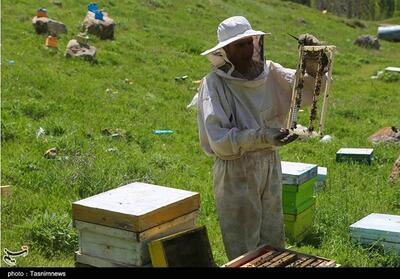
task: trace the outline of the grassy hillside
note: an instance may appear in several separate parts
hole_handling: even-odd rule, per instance
[[[297,44],[285,33],[298,34],[308,32],[338,47],[326,131],[335,139],[326,145],[317,141],[304,142],[298,141],[281,149],[282,160],[314,163],[328,168],[328,181],[324,191],[318,194],[312,235],[302,243],[288,243],[293,249],[333,259],[343,266],[400,266],[400,258],[378,250],[353,244],[349,239],[348,226],[371,212],[400,214],[400,182],[391,187],[387,181],[392,165],[400,153],[399,146],[388,144],[373,146],[366,140],[369,135],[384,126],[400,125],[399,110],[400,105],[399,82],[371,81],[370,76],[388,66],[400,66],[399,44],[382,41],[381,51],[361,49],[352,44],[360,34],[376,34],[378,22],[367,22],[368,29],[354,29],[345,24],[342,19],[297,4],[275,0],[243,1],[203,0],[181,1],[151,0],[99,1],[99,6],[104,8],[117,23],[115,41],[102,41],[92,36],[89,42],[97,48],[98,64],[64,58],[63,54],[68,41],[76,34],[85,14],[88,1],[76,0],[62,0],[62,6],[54,5],[51,1],[23,0],[15,2],[2,1],[1,110],[1,185],[13,185],[12,199],[3,199],[1,206],[1,249],[17,250],[24,244],[29,246],[29,256],[17,259],[18,266],[74,266],[73,251],[77,250],[77,238],[75,230],[71,228],[71,202],[135,181],[140,181],[201,192],[201,213],[197,224],[207,226],[215,259],[220,265],[226,262],[214,202],[212,186],[212,158],[205,156],[199,146],[195,111],[185,108],[196,92],[196,85],[191,82],[200,79],[211,70],[206,58],[198,56],[200,52],[213,46],[216,41],[216,28],[219,22],[232,15],[246,15],[255,29],[273,32],[265,41],[266,57],[288,67],[297,67]],[[47,7],[51,18],[62,21],[67,25],[68,33],[59,39],[60,51],[54,54],[44,48],[45,37],[35,33],[31,20],[39,6]],[[371,147],[375,148],[376,160],[371,166],[335,162],[335,153],[341,147]],[[100,132],[107,128],[124,130],[123,136],[115,139]],[[55,160],[44,159],[43,153],[53,146],[59,150]],[[175,134],[161,136],[152,134],[154,129],[173,129]],[[44,136],[36,137],[36,131],[41,127],[47,132]],[[176,82],[175,77],[187,75],[188,80]],[[298,23],[301,17],[306,23]]]

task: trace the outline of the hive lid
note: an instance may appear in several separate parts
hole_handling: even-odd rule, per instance
[[[282,183],[285,184],[301,184],[308,180],[313,178],[313,177],[317,176],[317,165],[311,164],[292,162],[283,161],[281,162],[282,172]]]
[[[199,193],[162,186],[155,185],[144,183],[136,182],[78,201],[72,203],[72,211],[73,219],[137,232],[141,232],[148,229],[199,209],[200,197]]]
[[[400,215],[392,215],[384,214],[372,213],[358,221],[350,226],[350,234],[357,236],[362,236],[368,238],[375,239],[379,238],[386,239],[390,238],[393,242],[395,238],[400,243]]]
[[[371,148],[340,148],[337,152],[337,154],[344,154],[361,155],[370,155],[373,153],[373,149]]]

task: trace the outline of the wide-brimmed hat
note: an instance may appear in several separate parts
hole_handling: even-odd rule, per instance
[[[219,24],[217,31],[218,40],[218,44],[214,47],[205,51],[200,55],[204,56],[207,55],[237,40],[247,37],[258,35],[262,35],[271,34],[260,31],[253,30],[248,20],[242,16],[235,16],[228,18]]]

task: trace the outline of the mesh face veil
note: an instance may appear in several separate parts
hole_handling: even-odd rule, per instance
[[[255,35],[257,36],[252,36],[253,40],[253,44],[254,50],[253,48],[252,63],[252,70],[250,74],[245,78],[250,80],[256,78],[263,71],[264,67],[264,35]],[[241,74],[235,71],[235,68],[233,64],[228,58],[224,49],[220,48],[215,51],[208,54],[207,57],[215,69],[219,69],[234,77],[243,78]]]

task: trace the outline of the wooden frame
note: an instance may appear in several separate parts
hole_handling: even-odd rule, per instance
[[[301,45],[299,49],[299,60],[298,67],[296,72],[292,90],[292,95],[289,113],[287,121],[287,129],[291,129],[295,134],[300,132],[295,131],[297,124],[298,113],[301,105],[301,101],[304,79],[305,70],[304,65],[304,55],[309,52],[313,53],[320,52],[322,58],[322,53],[326,54],[328,58],[328,68],[327,77],[323,94],[323,98],[320,117],[319,128],[317,135],[322,137],[327,113],[329,93],[332,77],[332,73],[335,51],[336,53],[336,47],[332,45],[314,46],[307,46]],[[322,60],[320,58],[317,72],[316,81],[314,87],[313,105],[312,110],[316,111],[316,105],[320,89],[322,77]],[[310,118],[310,123],[309,128],[306,133],[310,137],[313,133],[312,122],[314,121],[313,116],[311,111]]]
[[[233,260],[222,266],[223,267],[258,267],[253,265],[258,258],[262,256],[267,256],[273,255],[273,252],[278,252],[282,253],[275,258],[279,258],[275,262],[271,262],[271,264],[264,267],[282,267],[281,264],[284,264],[283,260],[293,263],[293,260],[301,260],[303,261],[299,267],[338,267],[339,265],[333,260],[327,259],[325,258],[312,256],[285,249],[274,248],[267,245],[263,245],[253,251],[251,251]],[[283,267],[289,267],[288,265]]]

